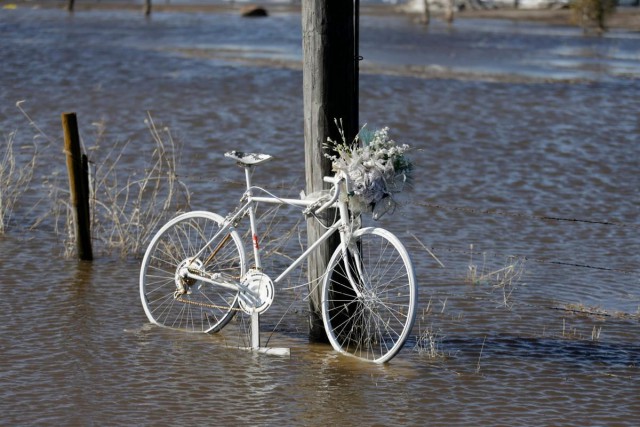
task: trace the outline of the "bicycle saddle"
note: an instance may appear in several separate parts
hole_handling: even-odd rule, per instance
[[[231,158],[235,160],[239,163],[243,165],[257,165],[265,162],[273,158],[271,155],[254,153],[247,153],[235,150],[225,153],[225,157]]]

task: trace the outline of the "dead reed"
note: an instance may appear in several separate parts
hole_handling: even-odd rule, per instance
[[[431,359],[444,358],[446,353],[442,350],[442,342],[444,338],[441,334],[440,330],[436,330],[433,326],[423,327],[423,322],[426,322],[428,316],[432,315],[432,307],[431,300],[429,300],[427,307],[422,309],[422,314],[418,320],[418,333],[416,337],[416,343],[413,349],[415,351],[421,356]],[[445,308],[445,302],[440,313],[443,313]]]
[[[28,146],[24,146],[20,147],[20,153],[15,153],[14,148],[16,133],[15,130],[5,137],[5,143],[0,149],[0,234],[4,234],[7,227],[11,220],[14,209],[19,199],[28,189],[33,179],[37,158],[37,148],[35,144]]]
[[[467,281],[475,285],[488,285],[495,289],[500,291],[502,295],[501,302],[505,307],[510,308],[513,306],[512,295],[517,287],[525,271],[525,259],[512,256],[508,257],[504,266],[496,269],[489,269],[487,266],[486,255],[483,253],[483,264],[479,267],[474,263],[473,256],[473,245],[471,245],[471,253],[467,276]]]
[[[91,148],[94,168],[90,181],[92,195],[90,205],[92,216],[92,233],[94,241],[98,241],[107,252],[117,251],[121,257],[140,255],[155,232],[169,217],[179,212],[188,210],[190,205],[190,194],[188,188],[178,177],[178,148],[168,128],[158,128],[150,114],[145,121],[155,145],[148,165],[143,171],[123,172],[117,168],[130,143],[110,145],[109,151],[103,155],[99,144]]]
[[[88,154],[90,161],[90,200],[92,241],[98,244],[98,249],[108,253],[116,252],[122,257],[141,255],[152,236],[162,223],[175,214],[190,209],[190,194],[186,185],[180,180],[177,172],[179,160],[179,147],[167,127],[158,127],[149,113],[145,121],[154,144],[150,152],[143,152],[139,147],[147,144],[138,144],[134,149],[129,142],[122,143],[105,140],[105,123],[93,123],[96,130],[90,147],[82,140],[83,151]],[[4,231],[13,211],[14,205],[26,190],[33,179],[38,160],[37,151],[34,144],[33,154],[19,166],[13,151],[15,132],[7,136],[7,142],[4,146],[0,166],[0,234]],[[71,256],[75,250],[75,229],[65,172],[55,168],[48,176],[40,176],[43,188],[48,190],[46,198],[51,205],[46,214],[37,219],[32,229],[46,220],[53,221],[53,230],[57,236],[63,235],[64,256]],[[46,141],[45,148],[59,145],[57,141],[46,134],[30,116],[23,105],[26,101],[19,101],[16,105],[36,134],[33,138]],[[150,157],[147,166],[138,170],[124,170],[123,160],[125,155],[130,158],[137,155]],[[136,150],[134,155],[129,150]]]

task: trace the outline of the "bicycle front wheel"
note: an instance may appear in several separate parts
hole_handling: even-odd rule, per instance
[[[225,219],[211,212],[197,211],[177,216],[162,227],[153,238],[144,256],[140,274],[140,294],[143,307],[150,322],[165,327],[191,332],[215,332],[225,326],[238,310],[238,290],[215,285],[207,282],[186,277],[184,273],[185,268],[196,272],[202,277],[214,277],[218,280],[236,284],[246,272],[245,252],[237,231],[226,231],[212,241]]]
[[[398,238],[384,229],[370,227],[358,230],[354,233],[346,251],[340,246],[332,256],[324,279],[321,305],[324,325],[330,342],[336,351],[368,361],[379,363],[387,362],[397,354],[403,346],[411,331],[415,318],[417,299],[417,288],[413,267],[408,253]]]

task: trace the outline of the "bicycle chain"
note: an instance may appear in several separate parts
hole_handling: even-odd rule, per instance
[[[214,304],[196,301],[186,300],[182,298],[182,296],[179,297],[175,300],[186,304],[190,304],[204,307],[209,308],[217,309],[226,310],[240,311],[241,309],[237,307],[223,306],[216,305]]]
[[[223,310],[227,310],[240,311],[241,309],[237,307],[226,306],[222,306],[204,302],[188,300],[183,299],[182,296],[176,297],[176,301],[188,304],[200,306],[208,308],[218,309]],[[201,275],[206,275],[209,273],[189,267],[188,266],[187,270],[191,273]]]

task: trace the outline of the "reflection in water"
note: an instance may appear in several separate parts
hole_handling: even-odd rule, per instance
[[[291,357],[266,357],[233,348],[241,323],[215,336],[181,334],[149,325],[139,302],[139,260],[102,254],[91,264],[64,259],[48,194],[51,186],[65,188],[64,158],[58,145],[61,111],[77,111],[82,135],[94,162],[117,141],[131,141],[118,164],[124,180],[147,167],[149,147],[154,146],[144,123],[147,110],[182,143],[179,174],[192,192],[192,208],[228,213],[242,188],[242,171],[222,157],[231,148],[268,152],[276,158],[255,173],[254,182],[296,197],[303,185],[302,110],[299,16],[284,14],[249,23],[232,15],[158,14],[143,22],[138,14],[117,11],[76,13],[73,18],[58,10],[17,10],[0,12],[0,33],[3,37],[0,130],[5,133],[18,129],[19,143],[30,143],[35,130],[13,107],[18,99],[49,138],[35,138],[43,157],[32,193],[14,212],[14,228],[0,238],[1,297],[0,425],[170,424],[350,424],[631,425],[637,416],[639,268],[638,219],[639,104],[637,35],[615,32],[601,38],[582,38],[578,29],[487,21],[457,21],[453,28],[417,26],[400,17],[362,17],[361,117],[372,127],[390,126],[393,139],[411,144],[416,176],[406,206],[379,223],[400,235],[413,257],[421,290],[419,319],[414,336],[432,327],[442,357],[431,359],[413,350],[417,337],[387,366],[368,366],[335,354],[328,345],[308,343],[303,270],[293,276],[278,295],[263,324],[271,346],[291,348]],[[526,257],[525,272],[505,308],[502,291],[491,281],[465,282],[471,263],[484,273],[502,269],[511,255]],[[273,236],[294,228],[296,222],[270,220]],[[25,231],[23,225],[43,217],[36,231]],[[305,233],[297,229],[289,243],[295,246]],[[446,268],[442,268],[422,246],[430,248]],[[272,216],[281,220],[296,212],[278,212]],[[276,256],[266,266],[283,264]]]

